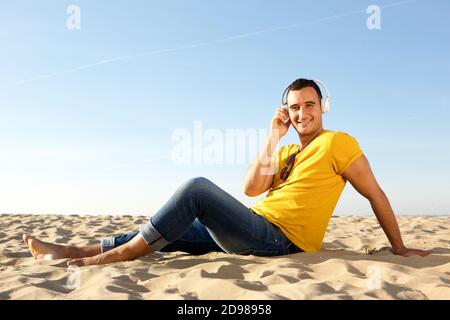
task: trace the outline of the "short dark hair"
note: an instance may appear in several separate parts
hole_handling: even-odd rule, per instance
[[[299,78],[294,81],[287,87],[283,93],[282,99],[282,103],[287,105],[287,97],[290,91],[294,91],[302,89],[308,87],[312,87],[316,92],[319,98],[320,103],[322,100],[322,94],[320,89],[316,82],[313,80],[301,78]]]

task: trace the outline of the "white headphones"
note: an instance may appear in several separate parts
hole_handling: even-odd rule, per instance
[[[321,105],[322,113],[326,113],[330,111],[330,94],[327,87],[322,81],[318,80],[311,80],[314,81],[317,85],[321,85],[325,88],[326,92],[326,96],[321,103]],[[292,83],[283,91],[282,98],[282,104],[286,110],[287,108],[287,96],[291,88]]]

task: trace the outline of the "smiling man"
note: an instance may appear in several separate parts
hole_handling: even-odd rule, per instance
[[[244,193],[249,196],[257,196],[269,190],[268,194],[252,207],[248,208],[208,179],[201,177],[190,179],[177,190],[161,209],[156,212],[140,229],[103,239],[97,244],[82,247],[47,243],[24,234],[23,240],[35,258],[44,256],[54,259],[69,258],[68,265],[86,265],[103,264],[134,259],[155,251],[183,251],[193,254],[202,254],[212,251],[220,251],[244,255],[273,256],[303,252],[316,252],[320,250],[326,229],[335,207],[347,181],[351,183],[359,193],[369,200],[375,214],[391,244],[393,253],[404,256],[427,255],[427,251],[407,248],[403,243],[396,219],[386,196],[378,184],[365,157],[356,140],[346,133],[324,130],[322,122],[322,112],[328,108],[327,103],[322,104],[322,93],[314,80],[297,79],[286,90],[287,102],[277,109],[271,121],[270,133],[264,148],[248,171],[244,181]],[[299,135],[299,143],[286,145],[275,152],[276,145],[292,125]]]
[[[245,185],[245,193],[250,196],[256,196],[268,190],[268,194],[256,205],[251,209],[279,227],[291,241],[304,251],[313,252],[319,251],[331,216],[347,181],[363,196],[368,199],[377,218],[392,246],[393,253],[405,256],[417,255],[426,256],[429,252],[405,247],[396,219],[386,195],[378,184],[367,160],[355,138],[343,132],[335,132],[323,129],[322,116],[324,109],[321,90],[315,81],[306,79],[296,79],[285,91],[287,98],[282,107],[278,108],[271,124],[272,133],[258,162],[249,173]],[[291,124],[298,133],[299,143],[281,147],[276,154],[272,157],[277,143],[287,132]],[[274,160],[269,165],[275,174],[268,174],[268,155]]]

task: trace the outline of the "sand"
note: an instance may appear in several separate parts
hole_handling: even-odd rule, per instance
[[[101,266],[90,266],[68,270],[65,259],[56,260],[34,259],[23,243],[21,237],[23,233],[28,233],[42,240],[62,244],[84,245],[97,243],[99,239],[112,234],[119,234],[136,228],[147,221],[148,217],[122,216],[7,215],[0,216],[0,299],[259,299],[450,299],[450,216],[400,216],[398,219],[405,243],[409,246],[422,249],[432,249],[433,253],[426,257],[403,257],[393,255],[389,250],[389,243],[374,217],[341,216],[333,217],[328,228],[321,253],[300,253],[277,257],[242,256],[222,253],[212,253],[196,256],[181,252],[164,253],[156,252],[136,260]]]

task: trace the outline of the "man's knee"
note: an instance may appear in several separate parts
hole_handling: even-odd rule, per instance
[[[200,177],[195,177],[190,179],[186,182],[186,186],[190,189],[195,188],[202,188],[210,186],[213,184],[210,180],[204,177],[198,176]]]
[[[183,194],[196,196],[200,194],[204,194],[211,190],[213,185],[214,185],[209,179],[199,176],[201,177],[195,177],[188,180],[181,186],[181,190],[180,190]]]

